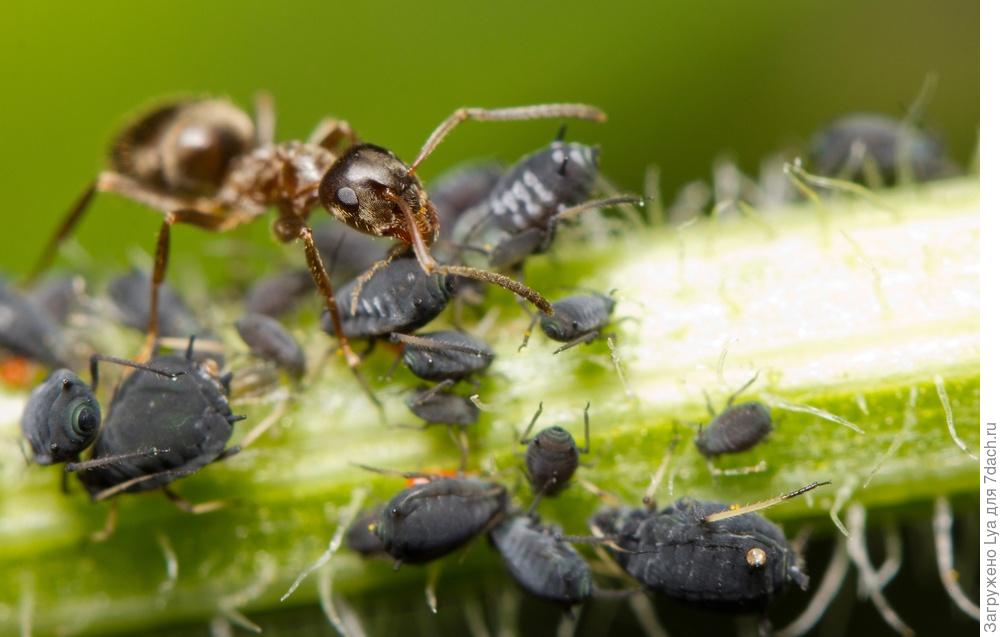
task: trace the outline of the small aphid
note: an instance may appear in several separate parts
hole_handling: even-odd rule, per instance
[[[565,344],[554,351],[554,355],[578,345],[592,342],[600,335],[602,330],[609,325],[616,303],[614,298],[607,295],[593,293],[568,297],[553,303],[553,312],[552,316],[536,315],[527,329],[520,350],[526,346],[535,323],[540,321],[543,332],[550,338]]]
[[[477,422],[481,411],[469,398],[444,391],[419,387],[406,398],[406,405],[413,414],[425,421],[425,427],[436,424],[467,426]]]
[[[648,506],[637,508],[607,508],[600,511],[591,519],[591,525],[600,536],[610,539],[625,551],[615,551],[615,560],[648,590],[675,600],[722,611],[744,613],[764,611],[773,599],[790,583],[807,588],[808,578],[800,566],[800,559],[779,528],[755,512],[801,494],[825,483],[813,483],[796,491],[759,503],[743,507],[683,498],[659,511],[649,497]]]
[[[109,283],[107,293],[115,308],[118,319],[123,325],[145,332],[149,323],[151,278],[135,268],[127,274],[119,277]],[[186,338],[192,335],[203,335],[205,331],[192,311],[168,283],[162,283],[159,289],[158,318],[159,334],[170,337]]]
[[[0,350],[4,350],[12,354],[53,368],[68,367],[67,360],[70,356],[69,346],[65,341],[59,327],[47,313],[28,300],[24,295],[0,280]]]
[[[30,301],[43,310],[56,322],[61,325],[65,325],[71,314],[83,305],[86,284],[83,278],[79,276],[63,276],[49,279],[32,288],[28,295]]]
[[[509,518],[492,529],[489,534],[490,543],[498,550],[508,571],[521,588],[534,597],[561,605],[567,608],[582,603],[591,597],[593,590],[591,573],[587,563],[572,545],[562,539],[561,529],[553,525],[546,525],[527,515],[520,515]]]
[[[286,370],[291,376],[297,379],[302,377],[305,371],[305,355],[299,344],[281,323],[270,317],[258,314],[248,314],[236,321],[235,326],[241,338],[250,348],[252,353],[266,360],[273,362],[279,367]]]
[[[341,324],[345,335],[350,338],[373,337],[382,337],[394,332],[410,332],[424,326],[438,316],[446,307],[454,292],[455,280],[453,276],[437,274],[426,275],[415,258],[401,258],[393,261],[373,274],[364,287],[359,298],[357,312],[352,314],[350,310],[355,283],[350,281],[336,293],[337,306],[341,309]],[[328,312],[324,310],[322,317],[322,327],[328,333],[333,333],[333,326]]]
[[[574,438],[567,430],[558,426],[547,427],[530,439],[527,438],[543,411],[541,402],[529,425],[521,437],[520,444],[527,445],[525,460],[529,478],[534,492],[552,496],[567,487],[579,464],[579,453],[589,453],[590,442],[589,437],[589,401],[584,410],[585,442],[584,447],[578,447]]]
[[[696,447],[704,456],[709,457],[748,450],[760,442],[769,435],[773,428],[770,410],[760,402],[752,401],[728,407],[721,413],[714,417],[707,427],[700,430],[695,440]]]
[[[862,182],[870,181],[869,172],[873,170],[877,173],[874,177],[889,185],[896,183],[906,171],[917,181],[925,181],[953,174],[955,169],[942,142],[934,136],[913,126],[885,116],[873,114],[853,114],[837,120],[813,136],[810,153],[812,170],[820,175]]]
[[[94,442],[101,424],[101,411],[100,406],[90,386],[68,369],[58,369],[32,391],[24,410],[21,421],[22,433],[30,445],[35,463],[45,465],[78,460],[80,454]]]
[[[397,563],[418,564],[439,558],[461,547],[502,518],[507,504],[507,491],[502,485],[474,478],[435,478],[425,483],[407,488],[396,495],[384,508],[376,531],[386,551]]]
[[[481,161],[461,164],[448,170],[436,178],[428,187],[429,198],[437,210],[442,237],[451,237],[452,230],[462,213],[483,201],[504,174],[504,169],[499,163],[491,161]]]
[[[418,335],[393,334],[392,339],[405,343],[402,355],[403,363],[418,377],[426,380],[441,381],[448,380],[457,381],[466,379],[473,375],[483,372],[493,362],[494,352],[487,343],[469,334],[453,330],[444,330],[425,333]]]
[[[361,512],[355,517],[347,531],[345,538],[348,548],[366,558],[386,555],[382,542],[376,533],[377,526],[382,514],[385,504],[371,507]]]
[[[245,296],[244,305],[246,312],[254,314],[260,314],[277,318],[281,317],[295,309],[300,302],[315,288],[312,278],[308,270],[288,270],[259,279],[250,288]]]

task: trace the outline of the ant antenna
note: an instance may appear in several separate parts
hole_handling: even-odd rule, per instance
[[[822,482],[814,482],[791,492],[758,502],[746,505],[740,505],[736,504],[732,505],[726,510],[711,514],[703,517],[701,522],[711,523],[738,516],[771,507],[789,499],[799,496],[820,486],[833,484],[829,481]]]

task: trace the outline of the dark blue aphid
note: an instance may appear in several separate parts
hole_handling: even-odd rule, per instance
[[[467,426],[477,422],[480,414],[479,408],[467,397],[443,391],[429,390],[425,387],[419,387],[406,398],[406,405],[413,414],[425,421],[425,427],[436,424]]]
[[[427,562],[441,557],[461,547],[502,518],[507,504],[507,491],[502,485],[474,478],[433,478],[427,482],[410,487],[397,494],[383,509],[376,532],[385,550],[398,563],[414,564]]]
[[[447,171],[435,179],[428,187],[428,195],[437,211],[440,227],[440,236],[449,237],[455,224],[463,213],[486,199],[504,173],[504,169],[499,163],[490,161],[481,161],[461,164]]]
[[[934,136],[913,126],[885,116],[873,114],[853,114],[836,120],[813,137],[810,147],[811,168],[818,174],[861,182],[865,180],[865,161],[871,161],[886,184],[896,183],[907,166],[917,181],[925,181],[953,174],[955,169],[942,142]]]
[[[149,324],[151,277],[138,270],[134,269],[127,274],[114,279],[108,286],[107,293],[113,304],[119,320],[122,324],[145,333]],[[159,286],[158,316],[159,334],[166,337],[186,338],[192,335],[203,335],[205,332],[192,311],[178,294],[168,284],[164,283]]]
[[[68,367],[69,348],[62,335],[60,328],[47,312],[28,300],[24,295],[0,281],[0,349],[53,368]]]
[[[58,369],[32,391],[24,410],[21,421],[22,432],[31,449],[34,463],[46,465],[79,460],[80,453],[92,444],[98,433],[102,418],[100,406],[90,386],[68,369]]]
[[[274,363],[295,378],[301,378],[305,372],[305,356],[301,347],[291,334],[276,320],[268,316],[259,314],[247,314],[236,321],[235,326],[241,338],[250,348],[252,353],[266,360]]]
[[[542,403],[538,408],[527,428],[521,437],[521,444],[526,445],[525,460],[528,476],[534,492],[546,495],[553,495],[566,488],[579,465],[579,453],[589,453],[589,402],[584,409],[585,443],[584,447],[578,447],[572,435],[562,427],[556,426],[546,427],[531,439],[527,438],[542,413]]]
[[[752,401],[731,406],[712,419],[708,426],[699,431],[695,443],[699,451],[708,458],[723,454],[740,452],[750,449],[769,435],[773,428],[770,410],[760,402]]]
[[[65,325],[71,313],[78,309],[85,303],[85,280],[79,276],[61,276],[47,279],[31,289],[27,296],[31,302],[44,311],[58,324]]]
[[[612,296],[596,293],[566,297],[552,304],[553,315],[540,314],[535,317],[525,334],[524,339],[519,349],[523,349],[527,344],[536,321],[540,321],[543,332],[550,338],[566,344],[553,351],[556,354],[580,344],[590,343],[598,337],[603,329],[609,325],[616,303]]]
[[[424,380],[443,381],[448,380],[457,381],[466,379],[475,374],[483,372],[493,362],[494,352],[487,343],[469,334],[453,330],[444,330],[415,335],[394,334],[393,338],[405,344],[401,359],[414,375]]]
[[[248,289],[244,302],[244,307],[248,313],[265,315],[278,318],[294,310],[298,305],[315,287],[310,273],[304,269],[295,269],[285,271],[259,279]]]
[[[336,293],[336,302],[340,312],[344,333],[349,338],[380,337],[395,332],[411,332],[429,323],[443,311],[452,297],[455,287],[455,279],[452,275],[425,274],[415,258],[398,258],[376,271],[362,289],[356,313],[351,313],[351,296],[356,286],[354,281],[348,283]],[[325,331],[332,334],[333,328],[328,314],[325,310],[322,317],[322,326]]]
[[[540,599],[568,607],[582,603],[592,596],[593,584],[590,570],[586,562],[573,546],[561,539],[561,529],[553,525],[546,525],[529,516],[521,515],[508,518],[490,531],[489,538],[492,545],[498,550],[510,575],[529,594]]]

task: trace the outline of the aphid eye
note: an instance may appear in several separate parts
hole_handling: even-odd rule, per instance
[[[746,561],[751,568],[761,568],[766,564],[767,556],[766,552],[762,549],[758,547],[754,547],[749,550],[746,555]]]
[[[398,517],[401,516],[401,512],[398,507],[394,507],[391,511],[391,515],[394,517]]]
[[[70,424],[74,433],[82,437],[88,437],[94,433],[99,425],[99,416],[91,407],[86,399],[80,399],[73,404],[70,419]]]
[[[578,321],[573,321],[572,324],[572,328],[574,331],[578,331],[580,326]]]
[[[338,189],[336,195],[339,203],[349,209],[356,209],[359,204],[359,200],[357,194],[354,189],[345,186]]]

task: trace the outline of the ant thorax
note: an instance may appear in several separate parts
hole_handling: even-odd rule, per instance
[[[276,206],[284,212],[291,212],[304,219],[318,203],[318,185],[323,175],[335,161],[336,157],[332,152],[318,145],[294,141],[288,141],[277,144],[260,147],[236,161],[220,193],[220,199],[235,208],[254,209]]]

